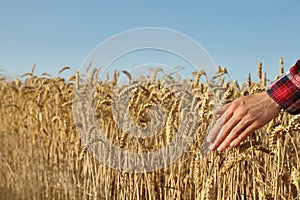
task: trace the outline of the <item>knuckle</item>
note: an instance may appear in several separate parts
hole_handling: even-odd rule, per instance
[[[259,127],[263,125],[259,120],[256,120],[252,123],[257,127]]]
[[[225,112],[223,117],[221,118],[220,119],[220,124],[223,126],[226,122],[226,121],[230,119],[233,114],[231,111],[232,110],[229,110]]]
[[[252,113],[248,113],[248,117],[247,115],[248,121],[253,122],[257,121],[258,119],[256,115]]]
[[[242,123],[243,128],[244,127],[245,127],[251,124],[253,122],[251,120],[247,119]]]
[[[230,107],[232,107],[230,108],[234,110],[238,108],[239,104],[238,102],[234,101],[235,102],[232,102]]]
[[[236,123],[242,120],[245,116],[245,114],[244,116],[242,112],[238,112],[234,114],[233,118],[234,118]]]
[[[247,115],[249,111],[248,110],[247,108],[244,108],[240,110],[239,113],[240,115],[245,116]]]
[[[239,131],[235,129],[234,128],[231,132],[231,135],[235,137],[235,138],[239,135]]]
[[[230,127],[228,124],[225,124],[222,129],[222,134],[225,134],[229,131]]]

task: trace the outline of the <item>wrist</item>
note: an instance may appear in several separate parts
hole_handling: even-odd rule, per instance
[[[279,113],[281,110],[282,109],[278,103],[273,99],[271,97],[267,92],[264,92],[266,97],[268,100],[269,104],[273,109]]]

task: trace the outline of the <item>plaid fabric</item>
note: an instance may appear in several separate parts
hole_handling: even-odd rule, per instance
[[[299,114],[300,112],[300,58],[293,67],[283,76],[279,79],[269,85],[267,89],[267,92],[272,99],[278,103],[280,107],[289,113],[294,114]]]

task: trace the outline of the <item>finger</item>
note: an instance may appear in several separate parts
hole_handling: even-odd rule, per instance
[[[221,129],[224,124],[229,120],[232,115],[232,113],[226,114],[228,113],[224,113],[224,115],[223,113],[219,119],[218,119],[213,127],[209,132],[208,136],[207,137],[207,142],[209,143],[213,143]]]
[[[232,103],[227,103],[229,104],[226,104],[221,107],[214,110],[214,113],[218,115],[222,115],[227,109],[230,105]]]
[[[259,126],[255,123],[254,123],[250,125],[238,136],[238,137],[233,140],[230,144],[231,147],[235,147],[239,145],[244,139],[255,131],[258,127]]]
[[[210,147],[211,150],[213,150],[217,149],[220,145],[225,139],[233,128],[238,124],[240,120],[235,119],[237,118],[231,117],[222,127],[217,137],[214,142]]]
[[[212,128],[209,132],[207,136],[207,142],[209,143],[213,143],[215,139],[216,138],[218,133],[219,133],[221,129],[224,124],[225,119],[226,115],[222,115],[216,122]]]
[[[243,119],[237,123],[237,124],[230,132],[226,138],[221,144],[218,148],[217,150],[220,152],[224,151],[231,143],[231,142],[239,136],[249,125],[249,123],[244,119]]]

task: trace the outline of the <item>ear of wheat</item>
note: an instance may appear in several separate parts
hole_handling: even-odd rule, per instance
[[[192,80],[177,80],[171,72],[161,81],[159,77],[165,73],[161,69],[153,69],[151,76],[135,77],[127,71],[115,71],[107,76],[107,80],[100,80],[98,76],[99,70],[90,63],[86,70],[88,80],[85,82],[78,70],[67,78],[57,77],[43,72],[40,77],[35,74],[35,64],[28,73],[24,73],[19,79],[11,80],[5,76],[0,76],[0,199],[55,199],[59,200],[78,199],[211,199],[215,200],[230,199],[299,199],[300,189],[299,173],[300,115],[291,115],[282,111],[267,125],[257,130],[238,147],[228,149],[222,153],[212,152],[199,154],[203,148],[207,150],[206,135],[216,117],[213,113],[213,109],[224,103],[230,102],[239,97],[264,91],[269,80],[260,61],[257,73],[259,80],[255,81],[250,73],[244,83],[230,80],[226,68],[219,66],[212,80],[208,80],[206,73],[202,70],[192,73]],[[110,162],[130,163],[129,154],[137,154],[141,156],[134,167],[146,166],[151,163],[158,167],[156,171],[142,173],[124,172],[108,167],[93,154],[93,150],[99,150]],[[179,147],[173,147],[172,143],[178,133],[187,136],[196,133],[183,155],[167,166],[159,168],[160,164],[172,159],[164,154],[158,159],[145,163],[144,158],[165,148],[170,150],[171,155],[176,154]],[[148,124],[163,124],[154,134],[146,138],[138,137],[134,131],[147,130]],[[104,143],[103,138],[116,149],[107,148],[112,151],[120,149],[125,153],[118,157],[108,151],[100,149],[98,145]],[[126,76],[130,83],[121,85],[118,81],[120,73]],[[71,67],[65,66],[59,70],[57,75],[61,76]],[[280,68],[279,75],[284,73],[283,58],[279,59]],[[177,97],[186,97],[186,102]],[[122,124],[128,129],[123,130]],[[79,113],[75,118],[74,112]]]

